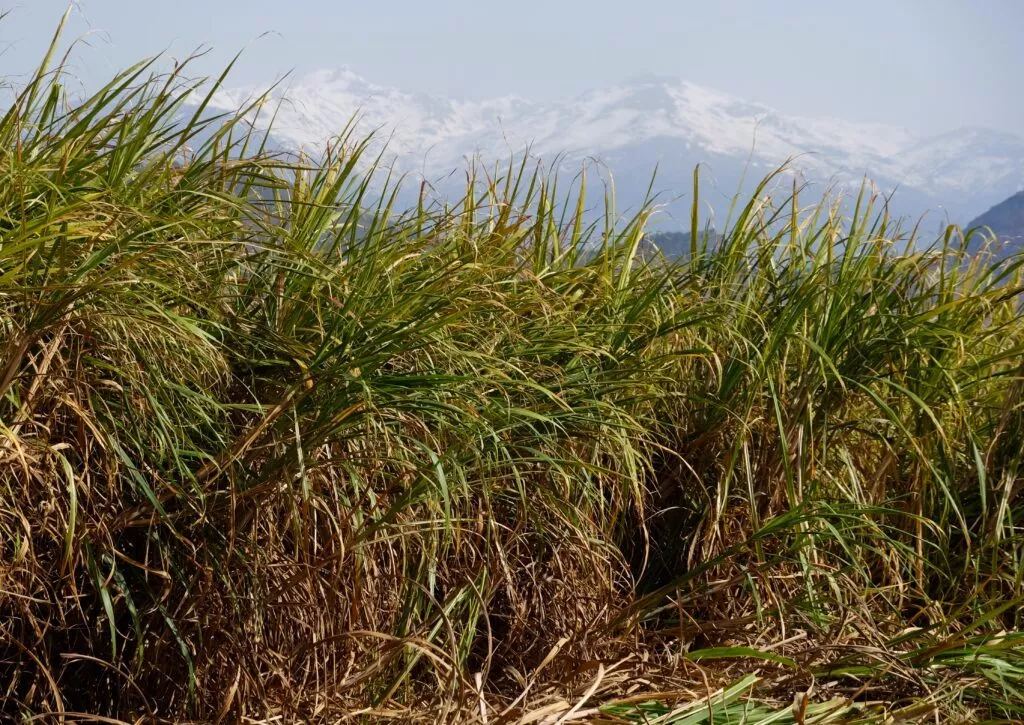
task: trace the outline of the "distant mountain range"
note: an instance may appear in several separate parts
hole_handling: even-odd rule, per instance
[[[892,205],[894,213],[916,217],[930,211],[936,229],[945,220],[961,223],[1024,188],[1024,138],[986,128],[964,128],[933,137],[923,137],[901,128],[884,124],[785,115],[773,109],[674,78],[647,76],[554,102],[540,103],[513,96],[480,101],[467,101],[407,92],[371,83],[348,69],[311,72],[277,95],[288,98],[278,111],[272,136],[284,148],[313,148],[340,131],[354,114],[359,114],[358,132],[375,131],[388,141],[387,157],[402,172],[418,174],[440,183],[473,156],[493,163],[529,149],[546,163],[556,159],[567,172],[574,173],[585,158],[599,159],[613,175],[619,209],[626,211],[640,202],[656,165],[659,169],[655,188],[663,193],[668,228],[687,228],[694,165],[703,164],[703,200],[716,217],[723,217],[733,194],[750,189],[763,174],[792,158],[791,174],[818,189],[856,190],[867,175],[884,194],[896,190]],[[224,110],[236,109],[262,89],[240,88],[217,92],[211,106]]]
[[[970,223],[968,228],[983,227],[992,232],[983,237],[990,240],[993,234],[999,250],[999,256],[1004,257],[1024,251],[1024,192],[1020,192],[993,207]]]

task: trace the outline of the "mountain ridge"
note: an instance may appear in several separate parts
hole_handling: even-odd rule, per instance
[[[709,166],[726,196],[738,192],[745,178],[759,175],[790,161],[790,172],[802,180],[845,189],[857,189],[866,176],[886,193],[896,190],[897,212],[914,217],[932,210],[961,222],[1024,188],[1024,137],[980,127],[958,129],[927,137],[891,124],[792,115],[675,77],[648,74],[551,102],[535,102],[514,94],[481,100],[462,100],[377,85],[345,66],[306,73],[286,89],[273,92],[274,99],[288,98],[278,109],[273,135],[285,148],[313,148],[337,133],[355,115],[357,133],[378,132],[388,143],[387,159],[401,171],[439,177],[463,166],[470,156],[497,162],[528,149],[543,160],[558,157],[570,167],[585,158],[601,158],[619,178],[648,178],[656,164],[662,171],[658,186],[670,195],[688,195],[695,164]],[[232,111],[260,93],[257,86],[217,91],[210,106]],[[636,204],[639,191],[626,189],[627,201]]]

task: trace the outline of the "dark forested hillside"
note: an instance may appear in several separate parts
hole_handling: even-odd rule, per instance
[[[989,239],[994,235],[996,241],[1000,247],[1000,256],[1004,257],[1024,250],[1024,190],[1012,196],[989,210],[971,222],[969,228],[982,227],[986,228],[985,239]],[[983,242],[979,238],[978,245]]]

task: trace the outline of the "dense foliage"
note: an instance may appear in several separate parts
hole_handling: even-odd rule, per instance
[[[394,188],[368,160],[365,143],[342,134],[319,162],[267,154],[246,120],[260,103],[229,117],[179,113],[194,88],[182,75],[152,76],[149,62],[128,70],[90,98],[69,105],[58,72],[43,66],[0,120],[0,696],[9,716],[88,713],[123,719],[378,719],[475,722],[839,722],[1015,720],[1024,712],[1024,635],[1021,631],[1024,336],[1019,261],[967,255],[958,231],[923,249],[865,193],[849,219],[828,202],[806,209],[780,173],[767,180],[710,245],[695,221],[688,252],[674,261],[638,253],[654,203],[629,219],[585,213],[582,193],[563,198],[553,178],[518,167],[472,177],[460,204],[394,209]]]

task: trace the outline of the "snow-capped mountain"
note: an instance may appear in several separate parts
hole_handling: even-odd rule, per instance
[[[556,102],[538,103],[514,96],[469,102],[375,85],[348,69],[313,72],[273,96],[279,101],[272,134],[283,147],[315,149],[358,114],[357,133],[375,132],[388,143],[386,155],[399,170],[439,178],[465,166],[470,156],[496,162],[529,148],[532,154],[546,160],[558,157],[570,168],[584,157],[600,159],[612,173],[622,207],[640,200],[656,164],[659,169],[656,186],[668,201],[691,192],[693,166],[703,164],[711,207],[790,158],[793,173],[822,187],[858,187],[866,175],[883,191],[898,189],[893,201],[896,212],[916,216],[930,210],[954,222],[964,221],[1024,187],[1024,138],[987,129],[969,127],[926,139],[892,125],[786,115],[771,108],[673,78],[646,76]],[[222,110],[234,110],[259,94],[255,88],[218,91],[211,105]],[[272,114],[264,112],[259,123],[266,123]]]

